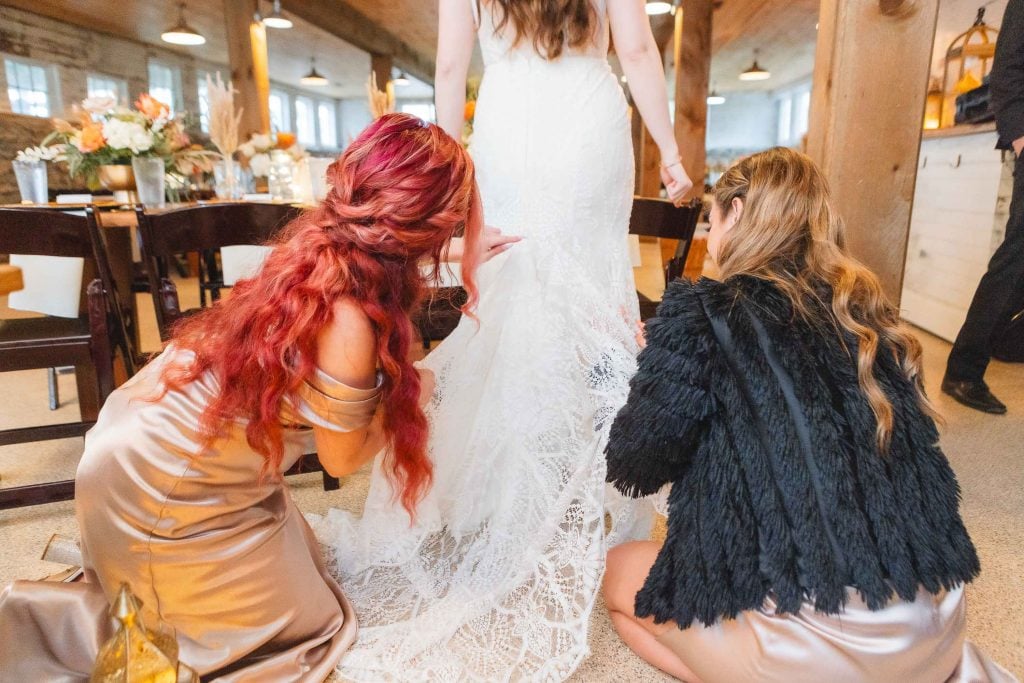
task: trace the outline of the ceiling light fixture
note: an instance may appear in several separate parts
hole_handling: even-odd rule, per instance
[[[393,83],[398,86],[407,86],[411,84],[411,81],[404,71],[400,71],[398,76],[393,79]]]
[[[271,28],[282,29],[289,29],[293,27],[293,22],[282,14],[280,0],[274,0],[271,14],[263,18],[263,24]]]
[[[645,4],[645,10],[647,15],[652,16],[668,14],[673,11],[673,3],[659,0],[648,0]]]
[[[743,81],[760,81],[769,79],[771,76],[771,72],[763,68],[757,63],[757,49],[754,52],[754,62],[748,69],[739,75],[739,79]]]
[[[205,44],[207,40],[200,33],[188,25],[185,19],[185,2],[179,3],[179,15],[177,24],[162,33],[160,38],[165,42],[178,45],[194,46]]]
[[[299,80],[301,84],[309,86],[320,87],[328,85],[329,83],[328,79],[317,71],[315,67],[315,58],[311,57],[310,61],[311,65],[310,71]]]
[[[724,96],[719,95],[713,87],[706,100],[707,105],[712,106],[720,105],[725,103],[726,99]]]

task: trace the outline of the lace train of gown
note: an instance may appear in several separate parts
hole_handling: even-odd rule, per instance
[[[480,29],[487,67],[479,98],[472,147],[487,223],[525,239],[481,269],[478,321],[464,318],[456,330],[422,362],[437,375],[437,390],[427,411],[431,424],[430,454],[435,466],[434,484],[413,522],[394,501],[390,485],[376,464],[362,519],[336,509],[313,523],[322,542],[334,547],[333,568],[355,608],[360,626],[358,639],[338,668],[345,680],[561,680],[570,675],[587,653],[587,629],[609,545],[650,533],[650,504],[627,501],[605,485],[604,448],[612,419],[627,397],[629,379],[635,371],[637,304],[627,242],[634,170],[626,102],[607,60],[607,25],[593,51],[546,62],[527,49],[511,49],[489,30]]]

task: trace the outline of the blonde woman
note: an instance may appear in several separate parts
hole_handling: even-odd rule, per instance
[[[778,147],[748,158],[727,171],[714,187],[709,250],[721,270],[721,282],[673,283],[655,319],[646,326],[647,343],[626,405],[614,423],[608,449],[608,480],[627,495],[649,494],[672,482],[666,543],[626,543],[610,551],[605,579],[605,598],[618,634],[645,660],[680,679],[694,683],[746,681],[982,681],[1012,679],[965,642],[964,584],[978,575],[978,557],[959,515],[957,481],[939,446],[932,410],[922,387],[920,344],[899,321],[898,310],[886,300],[874,275],[846,254],[843,225],[834,211],[824,179],[807,156]]]
[[[486,222],[524,239],[479,272],[480,299],[475,320],[467,318],[423,363],[437,375],[437,389],[428,409],[433,485],[412,518],[394,502],[393,487],[381,471],[374,471],[364,514],[358,522],[336,512],[321,535],[336,541],[339,573],[359,616],[361,637],[342,662],[343,677],[364,680],[562,680],[570,674],[587,653],[587,629],[608,546],[623,538],[648,537],[650,517],[614,492],[614,502],[606,497],[603,454],[612,418],[625,401],[636,358],[637,303],[627,237],[634,178],[628,109],[622,88],[607,59],[610,35],[640,112],[661,149],[664,180],[671,198],[680,201],[692,184],[681,165],[669,115],[662,62],[641,0],[440,0],[436,100],[439,124],[454,137],[462,133],[467,69],[478,39],[485,63],[470,149],[477,171]],[[605,508],[615,521],[606,539]]]

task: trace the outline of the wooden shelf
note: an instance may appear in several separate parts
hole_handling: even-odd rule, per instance
[[[922,131],[922,139],[930,139],[962,136],[995,132],[996,128],[995,122],[990,122],[979,124],[965,124],[943,128]]]

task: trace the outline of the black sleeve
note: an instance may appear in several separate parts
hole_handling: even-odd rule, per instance
[[[709,384],[709,360],[714,347],[713,336],[694,284],[678,281],[669,285],[656,316],[646,324],[647,347],[638,356],[638,370],[631,382],[628,400],[613,424],[607,449],[607,480],[625,495],[639,496],[653,494],[665,484],[681,477],[692,458],[709,416],[714,412],[714,403]]]
[[[1003,142],[1010,143],[1024,135],[1024,0],[1009,0],[998,36],[995,56],[990,78],[990,93],[999,135]]]

